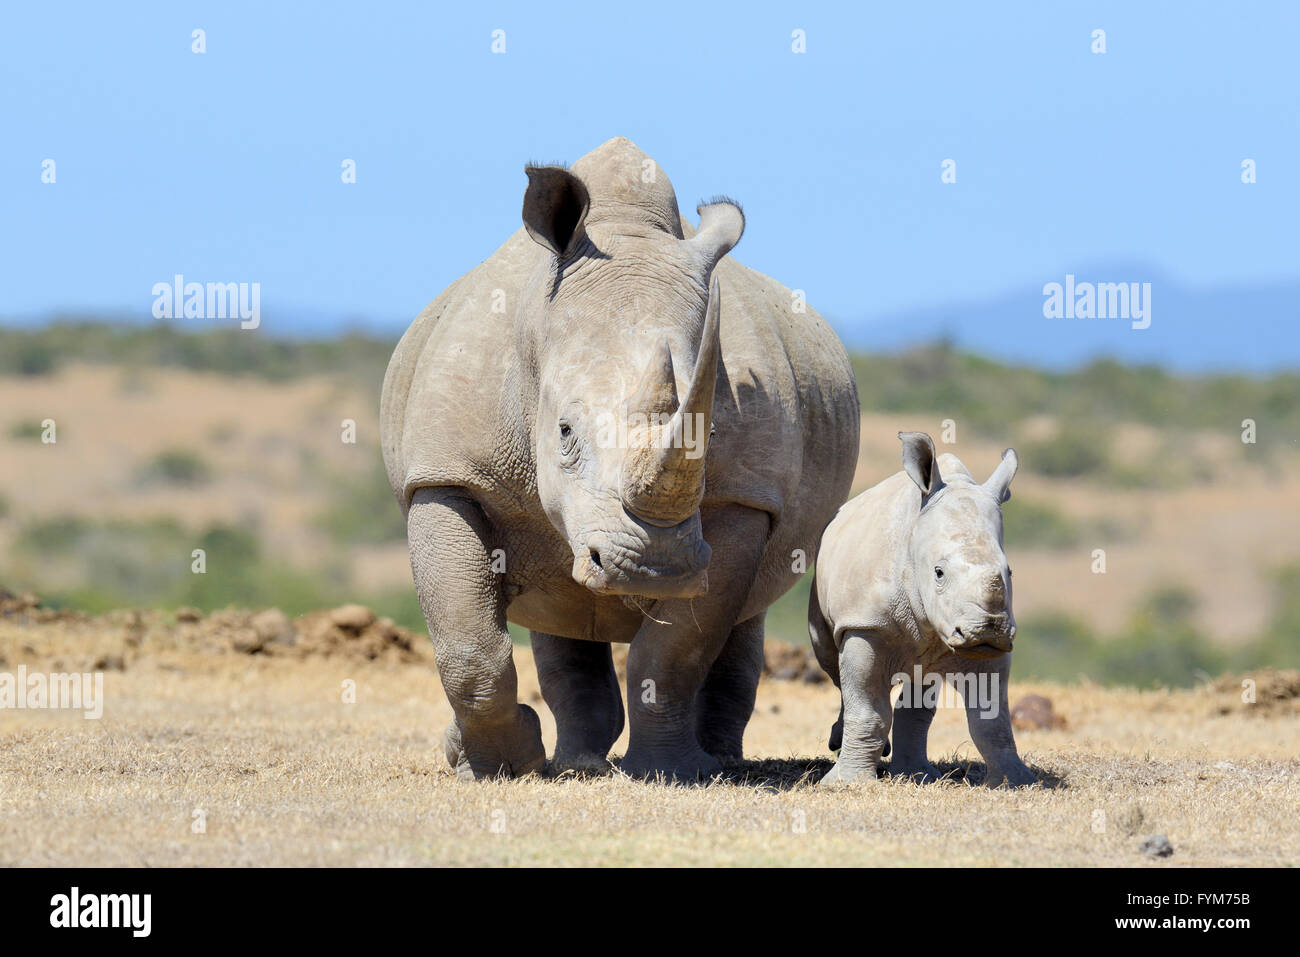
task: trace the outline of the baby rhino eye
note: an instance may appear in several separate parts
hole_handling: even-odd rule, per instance
[[[942,581],[944,577],[944,571],[939,567],[934,567],[934,573],[937,580]]]
[[[572,432],[570,424],[561,422],[559,428],[560,434],[562,438],[568,438]]]

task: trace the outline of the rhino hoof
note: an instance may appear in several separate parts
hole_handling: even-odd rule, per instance
[[[571,772],[581,775],[606,775],[612,771],[612,765],[605,756],[589,752],[583,753],[562,752],[557,750],[552,760],[552,770],[557,774]]]
[[[1022,787],[1036,785],[1039,779],[1035,773],[1022,763],[1018,762],[1014,765],[996,766],[989,766],[984,783],[986,787],[996,788],[1005,786],[1010,787]]]
[[[828,786],[873,781],[877,779],[877,771],[874,765],[846,765],[841,758],[819,781],[818,784]]]
[[[933,764],[926,762],[925,764],[916,766],[900,766],[895,769],[892,765],[889,772],[891,778],[903,778],[921,784],[932,784],[943,778],[943,773]]]
[[[502,777],[519,777],[542,770],[545,765],[545,752],[542,744],[540,722],[534,710],[526,705],[518,705],[517,721],[504,727],[466,728],[459,718],[453,720],[444,733],[444,754],[457,775],[462,780]]]
[[[650,755],[630,749],[620,764],[621,770],[630,776],[641,778],[654,778],[660,775],[669,781],[688,782],[708,779],[721,772],[722,766],[720,762],[701,748],[683,754],[667,755]]]

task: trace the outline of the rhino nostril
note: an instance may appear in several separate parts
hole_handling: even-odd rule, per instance
[[[598,568],[603,570],[603,566],[600,553],[597,549],[591,549],[589,554],[592,562]]]

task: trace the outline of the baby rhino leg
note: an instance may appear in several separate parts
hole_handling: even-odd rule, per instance
[[[1023,762],[1017,752],[1012,729],[1007,687],[1010,667],[1010,654],[1006,654],[983,663],[975,674],[976,681],[973,689],[968,685],[963,691],[969,732],[987,767],[986,786],[995,787],[1006,785],[1016,787],[1036,784],[1038,778]]]
[[[918,777],[921,782],[926,783],[940,778],[940,771],[927,760],[928,733],[935,714],[935,702],[926,696],[926,686],[923,682],[919,687],[912,679],[903,683],[894,707],[893,752],[889,767],[891,775]]]
[[[872,632],[849,630],[844,635],[839,654],[838,664],[843,708],[841,750],[836,764],[820,781],[825,784],[875,778],[880,759],[887,745],[892,715],[890,704],[890,676],[882,641]]]

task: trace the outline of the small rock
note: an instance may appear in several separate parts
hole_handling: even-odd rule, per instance
[[[40,606],[40,599],[32,593],[24,593],[20,595],[16,595],[0,587],[0,614],[9,615],[29,613],[37,610]]]
[[[1040,695],[1028,695],[1018,700],[1011,708],[1012,726],[1017,730],[1037,730],[1061,728],[1065,726],[1065,720],[1054,712],[1052,700]]]
[[[796,668],[791,667],[781,669],[773,674],[774,680],[791,681],[795,680],[800,676],[800,671]]]
[[[202,618],[202,613],[196,608],[185,606],[176,610],[175,615],[177,622],[191,623],[200,621]]]
[[[115,654],[106,654],[98,657],[92,664],[91,671],[121,671],[125,670],[125,664],[122,656]]]
[[[260,612],[252,617],[250,624],[262,642],[269,644],[293,644],[296,639],[296,632],[290,619],[284,612],[277,608],[271,608]]]
[[[1164,833],[1149,836],[1143,840],[1139,846],[1139,851],[1144,855],[1152,857],[1168,857],[1174,853],[1174,848]]]
[[[810,684],[819,684],[824,682],[828,679],[826,675],[818,666],[809,666],[804,671],[802,675],[802,682]]]
[[[373,611],[365,606],[357,604],[349,604],[336,608],[330,612],[330,619],[333,624],[341,628],[357,632],[362,631],[375,621],[375,615]]]
[[[237,653],[254,654],[263,650],[264,640],[251,628],[238,629],[231,639],[231,646]]]

